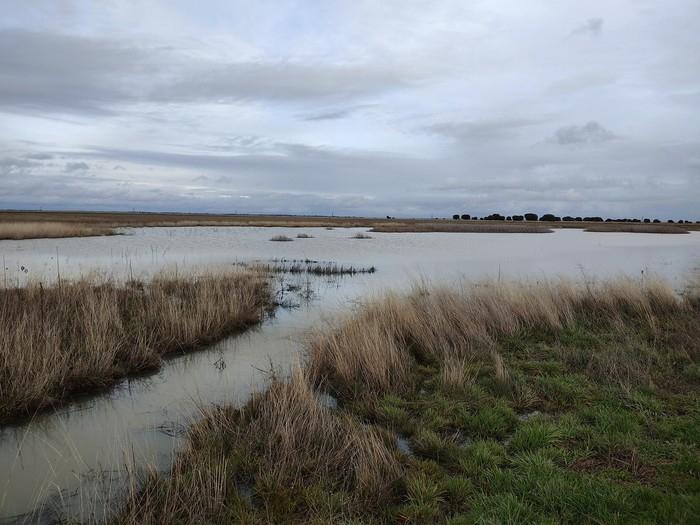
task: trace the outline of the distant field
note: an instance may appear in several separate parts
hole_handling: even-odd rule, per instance
[[[364,227],[376,232],[406,233],[411,232],[540,233],[546,233],[559,228],[573,228],[599,232],[664,233],[685,233],[689,231],[700,231],[700,224],[651,224],[629,223],[573,222],[465,221],[460,220],[419,218],[412,219],[286,215],[225,215],[205,214],[118,212],[42,212],[0,211],[0,239],[21,239],[103,235],[114,234],[114,228],[144,227],[238,226],[243,227],[297,227],[301,228],[316,227]]]

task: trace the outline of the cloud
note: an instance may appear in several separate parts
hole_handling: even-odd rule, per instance
[[[3,28],[0,32],[0,107],[13,112],[21,109],[42,112],[71,112],[93,114],[114,114],[120,106],[148,103],[203,103],[226,104],[248,101],[319,103],[360,99],[408,86],[424,76],[415,67],[369,63],[332,63],[320,61],[295,62],[276,59],[239,62],[224,62],[193,57],[173,49],[154,46],[137,46],[122,40]],[[363,107],[359,105],[348,107],[324,118],[338,118]]]
[[[292,0],[229,4],[210,1],[195,14],[185,4],[151,0],[145,18],[143,8],[129,2],[73,3],[71,11],[59,12],[52,2],[16,2],[7,3],[0,24],[0,208],[12,205],[225,211],[235,204],[240,210],[324,213],[451,215],[453,206],[478,214],[528,208],[572,214],[627,209],[631,215],[675,210],[672,215],[697,215],[700,147],[691,138],[700,136],[700,68],[698,64],[700,5],[696,0],[679,0],[657,9],[639,9],[634,0],[622,0],[615,8],[548,1],[481,3],[447,0],[428,10],[426,2],[329,2],[320,10]]]
[[[574,29],[571,33],[572,36],[598,36],[602,31],[604,19],[600,17],[594,17],[588,19],[584,24]]]
[[[424,130],[441,135],[463,142],[484,141],[507,138],[512,136],[520,129],[539,124],[543,121],[534,119],[518,118],[507,118],[509,119],[475,121],[463,122],[449,122],[434,124],[423,128]]]
[[[581,126],[575,125],[564,127],[557,129],[552,140],[561,145],[586,144],[597,144],[607,142],[615,139],[616,137],[613,133],[603,127],[598,123],[594,121],[591,121]]]
[[[134,88],[128,85],[137,76],[145,77],[147,70],[147,54],[141,50],[104,39],[82,37],[17,29],[0,29],[0,107],[10,111],[25,109],[41,111],[105,113],[113,103],[135,99]]]
[[[52,154],[41,152],[37,152],[39,153],[31,153],[24,156],[28,159],[37,160],[49,160],[53,158]]]
[[[85,170],[89,169],[89,165],[87,163],[83,162],[67,162],[64,169],[66,173]]]
[[[300,119],[304,121],[312,121],[335,120],[346,118],[352,114],[368,108],[375,107],[377,104],[361,104],[347,107],[333,110],[329,110],[305,114],[300,116]]]

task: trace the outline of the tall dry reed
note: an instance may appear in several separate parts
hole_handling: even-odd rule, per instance
[[[557,330],[583,318],[608,323],[622,322],[622,315],[630,314],[653,330],[658,317],[687,307],[670,288],[655,280],[640,282],[629,278],[583,286],[566,282],[534,284],[482,282],[461,289],[419,287],[408,295],[389,295],[381,301],[369,304],[334,329],[317,333],[310,341],[309,371],[316,381],[329,383],[343,395],[352,395],[356,391],[388,393],[408,386],[409,370],[413,361],[443,363],[447,359],[476,357],[495,353],[498,338],[533,329]],[[491,358],[498,362],[498,355]]]
[[[0,289],[0,420],[15,416],[23,416],[66,399],[70,394],[103,388],[129,373],[158,368],[163,354],[191,349],[259,321],[270,303],[269,284],[254,272],[233,272],[199,276],[159,277],[149,282],[133,281],[123,285],[108,281],[82,280],[51,285],[33,284],[23,288]]]
[[[256,395],[243,409],[219,408],[210,411],[205,418],[191,427],[187,447],[176,459],[169,479],[153,476],[141,487],[135,485],[115,522],[123,525],[173,523],[248,523],[244,509],[232,504],[232,495],[242,486],[248,486],[257,497],[271,505],[284,505],[286,494],[303,491],[307,486],[326,483],[325,489],[343,489],[354,495],[354,501],[347,502],[348,506],[379,505],[402,471],[394,448],[381,432],[347,415],[338,415],[322,403],[303,369],[296,366],[288,380],[273,379],[266,392]]]
[[[41,238],[56,238],[97,236],[112,235],[116,233],[112,228],[93,225],[57,222],[0,222],[0,240],[15,240]]]

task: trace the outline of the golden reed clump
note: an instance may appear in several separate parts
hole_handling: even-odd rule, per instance
[[[15,240],[41,238],[55,238],[96,236],[111,235],[116,234],[112,228],[96,225],[91,225],[74,223],[54,222],[6,222],[0,224],[0,240]]]
[[[30,415],[36,410],[59,403],[72,394],[103,388],[129,373],[158,367],[163,354],[195,348],[261,320],[271,302],[268,282],[257,273],[238,271],[198,276],[160,276],[148,282],[131,281],[123,285],[108,281],[82,280],[49,285],[31,284],[26,287],[0,289],[0,420]]]
[[[495,348],[495,338],[514,334],[520,330],[534,328],[559,329],[581,316],[606,318],[609,322],[628,311],[653,328],[658,315],[687,307],[685,303],[665,284],[652,280],[641,283],[630,278],[613,281],[583,286],[564,281],[532,284],[483,282],[471,285],[460,290],[419,286],[411,294],[402,296],[390,294],[380,301],[369,304],[332,330],[317,333],[310,342],[309,372],[316,381],[326,381],[342,394],[351,394],[354,389],[384,393],[402,389],[408,378],[408,372],[414,359],[442,363],[455,359],[467,359],[490,352],[498,373],[507,379],[507,372]]]

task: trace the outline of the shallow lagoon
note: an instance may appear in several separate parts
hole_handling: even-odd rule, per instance
[[[312,278],[307,285],[314,292],[310,301],[294,298],[299,308],[281,309],[261,326],[199,352],[167,360],[160,373],[125,381],[106,395],[82,399],[24,425],[0,429],[0,521],[9,521],[38,507],[58,506],[72,513],[87,514],[118,493],[124,465],[149,463],[166,470],[188,421],[197,414],[198,407],[225,402],[243,403],[252,391],[263,387],[271,363],[283,370],[297,357],[305,331],[385,288],[405,288],[419,278],[448,283],[485,277],[541,279],[559,277],[595,279],[625,274],[637,278],[656,274],[680,288],[700,262],[700,233],[669,235],[615,233],[588,233],[578,230],[558,230],[550,234],[371,233],[372,239],[351,239],[361,229],[196,227],[133,229],[118,237],[0,241],[0,254],[5,262],[3,276],[9,285],[96,273],[117,279],[147,277],[163,269],[182,272],[276,258],[321,260],[377,268],[377,273],[337,279]],[[274,234],[294,237],[294,242],[269,242]],[[315,236],[310,239],[295,239],[299,232]]]

